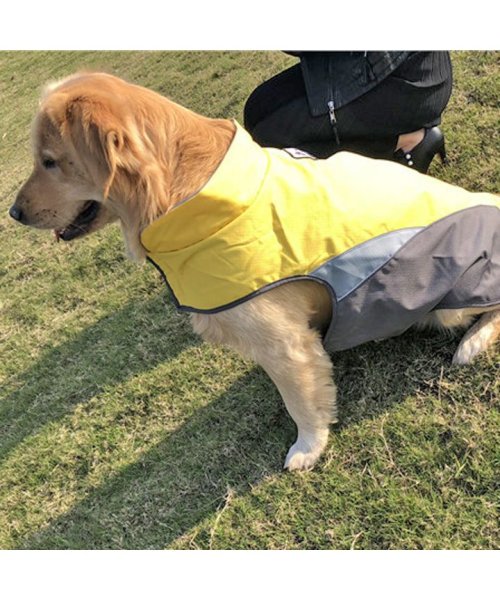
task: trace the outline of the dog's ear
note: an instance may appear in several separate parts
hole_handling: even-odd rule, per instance
[[[123,125],[109,109],[105,103],[96,98],[82,97],[67,98],[64,108],[64,114],[60,116],[61,135],[70,139],[78,155],[85,164],[97,183],[102,187],[104,198],[108,197],[121,162],[120,157],[125,145],[125,136]]]

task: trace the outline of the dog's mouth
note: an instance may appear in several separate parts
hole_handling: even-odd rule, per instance
[[[57,240],[69,241],[84,235],[89,232],[91,225],[98,215],[100,208],[99,202],[90,199],[83,207],[82,211],[77,216],[71,223],[63,228],[54,231]]]

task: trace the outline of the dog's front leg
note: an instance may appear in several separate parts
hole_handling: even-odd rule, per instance
[[[336,408],[336,389],[332,376],[332,362],[324,350],[318,333],[310,329],[300,335],[296,334],[290,343],[284,342],[281,348],[273,347],[273,353],[264,352],[256,357],[257,361],[266,371],[277,387],[292,418],[296,423],[298,432],[297,439],[288,452],[284,466],[290,470],[303,470],[311,468],[324,450],[327,442],[330,423],[337,421]]]
[[[329,424],[336,421],[336,390],[332,375],[333,367],[330,359],[322,345],[320,333],[309,324],[323,311],[321,299],[322,290],[306,284],[293,284],[277,288],[242,305],[214,315],[193,315],[192,320],[195,331],[208,341],[229,345],[262,366],[277,386],[289,413],[297,425],[298,437],[286,456],[285,467],[291,470],[312,468],[324,449],[328,439]]]

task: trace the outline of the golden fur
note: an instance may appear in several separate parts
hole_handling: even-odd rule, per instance
[[[34,227],[55,229],[59,236],[67,236],[68,227],[79,234],[92,232],[113,221],[120,222],[130,257],[140,261],[146,256],[139,235],[147,225],[196,192],[204,185],[225,155],[235,131],[233,122],[200,116],[151,91],[106,74],[78,73],[45,89],[33,126],[34,170],[16,198],[17,219]],[[298,438],[287,454],[285,466],[290,469],[308,469],[315,463],[327,443],[329,423],[336,420],[336,390],[332,375],[332,362],[322,346],[321,333],[329,321],[332,310],[328,294],[323,286],[314,282],[297,281],[276,288],[241,305],[214,315],[193,314],[191,318],[194,330],[210,342],[230,345],[262,366],[277,386],[298,429]],[[500,333],[500,312],[497,307],[488,311],[474,309],[435,311],[421,324],[452,327],[469,325],[472,315],[485,313],[465,335],[455,354],[454,363],[467,363],[496,340]],[[81,216],[86,207],[92,212],[94,200],[97,213],[88,224]]]

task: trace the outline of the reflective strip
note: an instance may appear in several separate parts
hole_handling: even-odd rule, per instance
[[[396,230],[367,241],[355,247],[332,259],[310,274],[322,279],[332,286],[335,293],[337,301],[340,301],[382,267],[402,246],[424,228],[422,227]]]

